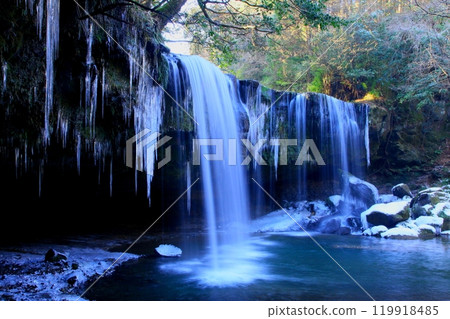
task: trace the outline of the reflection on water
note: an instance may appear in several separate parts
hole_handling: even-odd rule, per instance
[[[175,243],[183,249],[183,256],[178,259],[148,257],[126,264],[110,277],[100,280],[88,294],[88,298],[98,300],[369,300],[368,296],[319,248],[307,237],[298,235],[299,233],[256,235],[247,244],[249,254],[234,255],[233,247],[221,247],[220,256],[223,260],[223,267],[213,271],[208,267],[207,250],[202,251],[200,247],[205,247],[203,237],[188,237],[180,236]],[[377,300],[449,300],[450,264],[449,240],[445,238],[438,238],[430,240],[391,240],[354,236],[332,236],[316,235],[316,240]],[[149,254],[156,245],[150,241],[141,244],[135,253]]]

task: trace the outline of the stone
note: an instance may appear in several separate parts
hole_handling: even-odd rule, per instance
[[[357,217],[348,217],[346,221],[349,226],[356,229],[361,229],[362,226],[361,219]]]
[[[420,206],[415,206],[411,208],[411,217],[414,219],[416,219],[420,217],[421,216],[426,216],[428,215],[426,209],[424,207]]]
[[[410,216],[409,201],[399,201],[386,204],[377,204],[372,206],[367,210],[361,214],[361,220],[364,229],[369,228],[369,224],[375,226],[382,225],[391,228],[400,222],[407,220]]]
[[[341,223],[339,219],[334,218],[327,221],[322,229],[322,233],[330,234],[334,234],[338,232],[341,227]]]
[[[70,286],[74,286],[77,282],[78,278],[77,280],[77,276],[73,276],[71,277],[70,277],[67,281]]]
[[[75,263],[71,263],[73,264],[71,266],[72,270],[76,270],[79,269],[79,264]]]
[[[418,227],[419,231],[419,238],[426,239],[428,239],[436,237],[436,230],[433,226],[424,224]]]
[[[360,213],[378,202],[378,196],[379,196],[377,188],[373,185],[354,176],[347,172],[342,172],[341,178],[344,185],[348,183],[348,194],[344,195],[348,204],[352,206],[351,210],[359,215]]]
[[[412,198],[413,198],[412,192],[408,186],[407,184],[402,183],[393,187],[392,190],[393,195],[397,196],[399,198],[403,198],[404,196],[408,196]]]
[[[340,202],[342,197],[341,195],[333,195],[329,197],[328,198],[326,202],[329,207],[334,209],[338,208]]]
[[[49,249],[45,255],[45,261],[54,263],[62,261],[67,261],[67,256],[63,255],[65,254],[60,253],[53,249]]]
[[[410,204],[411,209],[412,208],[416,206],[422,207],[428,204],[431,204],[431,198],[430,194],[426,193],[419,193],[418,195],[414,197]]]
[[[344,227],[340,227],[337,232],[338,235],[350,235],[351,233],[351,228],[346,226],[342,226]]]

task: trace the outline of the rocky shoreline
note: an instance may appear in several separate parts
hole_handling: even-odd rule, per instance
[[[137,259],[141,256],[130,254],[124,254],[107,251],[115,242],[104,243],[100,240],[96,241],[94,247],[92,239],[86,239],[86,243],[79,244],[84,240],[78,239],[76,244],[51,245],[52,249],[46,244],[36,244],[4,248],[0,248],[0,301],[22,301],[55,300],[64,301],[85,300],[80,297],[90,284],[106,271],[105,276],[111,275],[116,268],[125,262]],[[111,266],[116,261],[115,265]]]

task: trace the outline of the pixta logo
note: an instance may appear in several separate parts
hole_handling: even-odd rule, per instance
[[[155,132],[152,133],[149,129],[145,129],[126,141],[126,166],[132,168],[136,165],[136,170],[143,172],[148,167],[154,167],[155,155],[155,151],[172,139],[172,137],[164,136],[161,138],[161,133]],[[164,158],[159,161],[157,166],[158,170],[171,161],[171,146],[169,146],[165,149]],[[134,148],[136,156],[134,162],[133,152]],[[132,146],[135,145],[135,148]]]
[[[193,139],[192,160],[194,166],[201,165],[202,160],[211,161],[226,161],[228,165],[237,165],[248,166],[253,160],[259,165],[268,165],[260,153],[266,145],[278,147],[279,165],[288,165],[288,147],[299,147],[297,139],[271,139],[270,141],[262,139],[253,144],[249,140],[245,139],[238,140],[234,139],[230,139],[226,141],[222,139]],[[173,137],[163,136],[157,132],[152,133],[149,129],[145,129],[126,141],[126,165],[131,168],[136,167],[136,170],[143,171],[152,172],[155,167],[155,154],[158,149],[170,141]],[[305,139],[294,165],[301,166],[306,162],[310,162],[320,166],[326,165],[316,145],[312,139]],[[164,152],[164,158],[157,163],[157,169],[161,168],[171,161],[171,146],[167,146]],[[246,149],[247,156],[239,163],[237,154],[241,154],[242,148]],[[228,151],[225,156],[225,149]]]

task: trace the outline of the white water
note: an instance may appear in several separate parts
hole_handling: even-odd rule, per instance
[[[206,276],[220,279],[222,272],[235,273],[223,279],[229,283],[240,280],[239,272],[241,269],[232,261],[237,261],[250,252],[246,251],[245,243],[248,237],[249,211],[249,202],[245,171],[241,165],[228,165],[227,161],[213,161],[201,160],[201,179],[204,195],[204,204],[206,212],[208,227],[209,249],[208,268]],[[179,56],[178,58],[186,71],[189,85],[191,90],[195,119],[198,123],[197,130],[197,137],[205,139],[209,138],[224,139],[224,157],[228,157],[229,151],[227,141],[231,139],[239,139],[240,135],[236,112],[235,108],[237,104],[237,93],[231,79],[222,73],[216,66],[197,56]],[[237,152],[237,162],[242,163],[241,153]],[[206,152],[206,148],[201,149],[202,153]],[[223,234],[219,234],[220,229],[224,230]],[[224,247],[233,247],[233,249],[224,249]]]
[[[47,9],[46,44],[46,90],[45,99],[44,144],[50,143],[50,116],[53,106],[54,76],[54,63],[56,58],[59,45],[59,29],[60,7],[60,0],[47,0]]]
[[[191,172],[189,160],[186,164],[186,189],[188,190],[186,196],[186,208],[188,216],[190,216],[191,208]]]
[[[302,145],[307,138],[306,119],[306,96],[303,94],[297,94],[294,99],[293,98],[289,105],[288,120],[290,126],[295,128],[296,133],[295,137],[297,140],[297,145]],[[297,167],[298,173],[298,189],[301,197],[305,198],[307,194],[307,165],[305,164]]]
[[[365,126],[365,147],[366,151],[367,167],[369,167],[371,163],[370,162],[370,151],[369,132],[369,108],[367,105],[365,108],[366,117]]]

